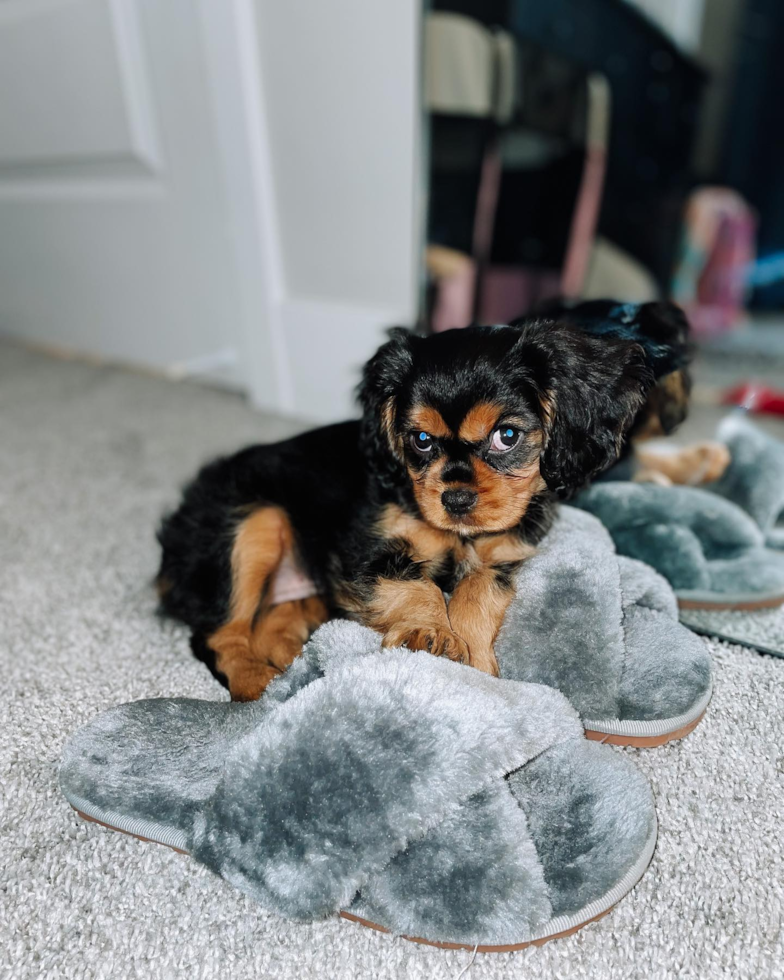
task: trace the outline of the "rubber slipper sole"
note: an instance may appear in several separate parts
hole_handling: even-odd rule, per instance
[[[482,953],[495,953],[514,952],[534,946],[541,946],[551,941],[572,935],[591,923],[597,921],[610,913],[615,906],[610,907],[591,918],[573,927],[542,938],[516,944],[500,945],[486,945],[478,944],[475,951]],[[474,951],[474,945],[434,941],[406,935],[400,935],[404,940],[441,949]],[[338,914],[343,918],[379,932],[390,934],[390,930],[377,924],[348,912],[342,911]]]
[[[603,742],[608,744],[641,748],[653,748],[684,738],[694,731],[703,719],[712,696],[712,685],[687,713],[668,719],[648,721],[624,720],[584,720],[585,735],[589,740]]]
[[[585,737],[590,740],[620,746],[626,746],[640,748],[653,748],[684,738],[696,729],[705,716],[705,710],[696,719],[671,732],[660,735],[640,736],[607,733],[595,730],[585,729]]]
[[[408,941],[443,949],[466,950],[487,953],[512,952],[534,946],[541,946],[550,941],[572,935],[584,927],[602,918],[610,912],[620,900],[630,892],[643,876],[653,858],[657,836],[657,829],[654,825],[654,830],[638,860],[621,880],[604,896],[589,905],[576,916],[561,916],[551,922],[552,931],[519,943],[497,945],[443,942],[405,935],[400,937]],[[125,829],[86,812],[69,801],[78,816],[84,820],[148,843],[161,844],[182,855],[190,856],[187,851],[171,843]],[[343,918],[379,932],[390,934],[390,929],[342,910],[338,914]]]
[[[784,605],[784,595],[759,599],[744,598],[736,600],[720,599],[713,601],[698,599],[683,598],[676,596],[679,608],[683,609],[704,610],[750,611],[773,608]]]

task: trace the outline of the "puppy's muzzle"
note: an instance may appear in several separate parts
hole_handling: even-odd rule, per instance
[[[457,490],[447,490],[442,493],[441,500],[445,510],[452,516],[458,517],[466,515],[476,506],[478,495],[475,491],[467,489],[459,489]]]

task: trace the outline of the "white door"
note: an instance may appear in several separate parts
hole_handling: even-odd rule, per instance
[[[0,329],[57,348],[162,368],[205,358],[225,362],[224,374],[241,383],[236,273],[214,132],[197,5],[187,0],[4,0],[0,5]]]
[[[346,413],[357,366],[377,344],[384,324],[413,315],[416,295],[416,58],[418,10],[417,0],[387,0],[369,5],[360,0],[117,0],[0,0],[0,331],[52,347],[148,366],[206,372],[248,389],[259,406],[325,419]]]

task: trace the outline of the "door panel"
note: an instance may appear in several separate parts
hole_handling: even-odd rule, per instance
[[[203,360],[222,363],[221,375],[232,384],[245,385],[238,323],[236,254],[229,220],[206,69],[198,4],[183,0],[6,0],[0,4],[0,331],[48,345],[161,368]]]
[[[46,167],[48,173],[66,167],[71,174],[78,165],[88,166],[92,175],[102,163],[112,172],[119,164],[142,173],[157,163],[152,138],[152,119],[142,66],[139,61],[139,36],[135,8],[124,0],[108,3],[103,0],[62,0],[58,3],[7,3],[0,5],[0,133],[0,174]]]

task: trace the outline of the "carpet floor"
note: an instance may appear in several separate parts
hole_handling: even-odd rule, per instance
[[[232,394],[87,364],[52,360],[10,345],[0,345],[0,934],[0,977],[16,980],[71,978],[121,980],[309,978],[455,978],[468,966],[471,953],[424,948],[336,919],[305,925],[291,924],[268,913],[183,856],[80,821],[58,792],[56,773],[63,742],[72,731],[114,703],[158,695],[225,699],[225,692],[190,654],[184,629],[157,619],[151,581],[158,557],[153,531],[162,510],[176,502],[178,487],[204,457],[242,444],[291,434],[295,424],[257,415]],[[610,915],[574,936],[515,954],[477,955],[466,978],[724,978],[738,980],[784,977],[784,660],[713,642],[717,676],[714,700],[702,725],[685,741],[654,750],[626,750],[653,783],[661,834],[652,866],[637,888]]]

